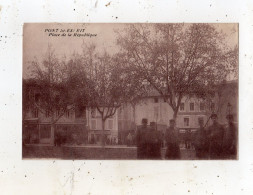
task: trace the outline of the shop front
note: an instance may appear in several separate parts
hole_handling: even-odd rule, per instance
[[[88,142],[89,144],[93,144],[102,145],[102,141],[103,131],[101,130],[90,130],[88,134]],[[104,130],[105,142],[106,145],[114,145],[118,143],[118,141],[117,134],[115,134],[110,130]]]
[[[35,119],[28,119],[23,121],[23,127],[22,132],[23,144],[34,144],[39,143],[39,127],[38,120],[37,118]]]

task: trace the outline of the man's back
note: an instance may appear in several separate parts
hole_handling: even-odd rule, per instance
[[[166,129],[166,131],[165,138],[167,143],[178,143],[179,139],[178,130],[176,128],[170,127]]]
[[[221,124],[216,123],[214,124],[213,124],[208,128],[208,132],[209,150],[209,154],[212,159],[220,159],[222,156],[222,147],[223,143],[224,129]]]
[[[145,138],[146,140],[145,136],[146,138],[145,134],[147,133],[148,129],[148,127],[146,126],[142,126],[138,128],[136,138],[137,145],[141,145],[141,144],[145,143]]]
[[[147,126],[142,126],[138,128],[136,137],[137,151],[137,158],[140,159],[146,159],[147,157],[146,140],[146,134],[148,130]]]
[[[218,123],[214,123],[216,124],[211,124],[213,125],[209,126],[207,134],[208,134],[209,141],[212,142],[220,144],[222,144],[224,133],[224,128]]]

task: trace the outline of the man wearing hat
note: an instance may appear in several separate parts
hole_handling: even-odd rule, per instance
[[[209,155],[211,159],[220,159],[222,156],[222,148],[224,133],[224,128],[218,123],[217,118],[217,114],[212,114],[211,116],[212,124],[213,125],[209,126],[207,133],[208,140],[209,142]]]
[[[179,140],[179,134],[178,130],[175,126],[175,120],[173,119],[170,120],[169,128],[166,129],[166,132],[165,137],[167,146],[166,155],[166,159],[180,159],[180,155]]]
[[[154,122],[150,122],[150,127],[146,134],[147,158],[150,159],[161,159],[161,141],[162,143],[161,135],[159,131],[157,131],[156,127],[156,123]]]
[[[196,153],[197,158],[200,159],[205,159],[207,157],[208,153],[208,143],[206,134],[206,130],[204,126],[204,121],[202,120],[198,120],[199,125],[199,129],[197,130],[196,135],[194,141],[194,145]]]
[[[230,114],[226,116],[226,118],[228,122],[227,127],[226,125],[223,141],[223,154],[225,158],[236,158],[237,150],[237,139],[238,137],[237,128],[233,121],[233,115]]]
[[[137,150],[137,158],[140,159],[146,159],[147,157],[147,149],[146,138],[146,134],[148,130],[147,124],[148,122],[149,121],[145,118],[143,118],[142,121],[142,126],[138,128],[136,136]]]

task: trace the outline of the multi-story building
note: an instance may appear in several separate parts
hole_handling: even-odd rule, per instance
[[[63,116],[59,118],[55,125],[55,131],[52,132],[48,113],[44,113],[37,109],[32,107],[28,108],[23,108],[23,137],[26,143],[43,143],[54,144],[54,135],[60,132],[64,134],[68,142],[72,142],[78,140],[79,143],[91,144],[100,143],[102,139],[102,119],[100,114],[97,109],[93,109],[85,107],[78,108],[65,112]],[[141,125],[142,118],[147,118],[149,122],[155,122],[157,125],[157,129],[164,133],[169,124],[169,120],[173,118],[173,110],[165,100],[156,92],[152,92],[150,96],[144,98],[137,104],[133,106],[129,103],[126,103],[119,108],[114,115],[106,120],[104,133],[106,138],[106,143],[118,143],[125,144],[128,133],[134,133],[137,126]],[[203,120],[205,125],[209,126],[209,118],[212,112],[216,112],[218,115],[218,119],[221,124],[226,124],[226,114],[233,114],[236,121],[237,121],[238,101],[238,84],[235,80],[231,82],[227,82],[222,84],[218,91],[216,91],[215,96],[212,100],[203,100],[194,96],[190,97],[184,97],[181,102],[176,121],[176,125],[182,134],[186,132],[193,132],[199,127],[198,122],[199,120]],[[35,89],[32,98],[36,98]],[[55,115],[57,118],[58,114],[56,111]]]
[[[34,143],[53,144],[56,133],[60,133],[66,138],[66,142],[71,142],[78,138],[77,142],[82,142],[86,139],[88,131],[87,130],[87,121],[86,117],[87,113],[85,108],[81,109],[67,111],[54,125],[54,131],[52,131],[50,121],[51,119],[47,113],[43,113],[36,108],[27,111],[25,118],[23,120],[23,138],[26,143]],[[55,113],[56,118],[59,113]]]
[[[90,108],[88,109],[87,110],[87,117],[88,137],[88,143],[92,144],[97,143],[101,143],[102,139],[103,132],[102,131],[102,119],[101,115],[97,109],[95,108]],[[118,138],[118,123],[117,110],[113,117],[108,118],[105,122],[105,127],[104,132],[106,143],[116,143]]]
[[[212,113],[217,113],[219,123],[224,124],[226,123],[226,114],[233,114],[236,121],[237,116],[238,106],[238,85],[237,81],[231,81],[229,82],[225,82],[219,86],[217,91],[215,91],[214,97],[210,98],[210,97],[204,100],[193,95],[183,97],[179,108],[176,120],[176,125],[182,135],[182,137],[186,137],[187,132],[193,134],[199,127],[199,120],[203,121],[206,127],[209,126],[211,121],[209,119]],[[152,92],[150,96],[143,98],[143,100],[133,108],[130,104],[126,104],[122,107],[121,107],[119,113],[118,111],[119,134],[122,140],[125,140],[127,135],[130,131],[135,129],[134,126],[141,125],[142,118],[147,118],[149,122],[155,122],[157,125],[157,129],[164,133],[165,130],[169,124],[169,120],[173,118],[173,110],[165,100],[156,92]]]
[[[155,122],[159,125],[163,125],[168,126],[169,124],[169,120],[173,118],[173,110],[169,105],[162,97],[157,94],[156,96],[152,96],[144,98],[144,100],[135,106],[135,114],[133,114],[133,108],[128,104],[124,105],[121,109],[123,110],[122,113],[128,113],[128,115],[125,114],[123,118],[118,114],[119,120],[119,124],[121,121],[128,122],[129,125],[124,125],[125,128],[130,129],[127,127],[135,121],[136,125],[141,125],[142,118],[147,118],[149,122]],[[193,129],[198,127],[198,120],[206,121],[207,114],[205,106],[205,102],[203,102],[199,99],[195,97],[189,98],[184,97],[181,102],[177,117],[176,122],[178,128],[193,128]],[[132,117],[135,116],[135,118]]]
[[[83,106],[78,106],[65,112],[64,114],[57,111],[54,114],[54,119],[60,118],[53,124],[54,128],[51,128],[51,115],[47,112],[45,108],[39,108],[34,105],[40,101],[40,94],[37,85],[32,81],[28,80],[24,80],[23,95],[23,139],[25,144],[33,143],[50,144],[54,144],[55,141],[58,135],[59,136],[63,137],[65,143],[75,143],[80,144],[97,143],[101,142],[102,136],[102,121],[101,116],[97,109],[93,109]],[[105,128],[104,132],[106,136],[106,140],[110,139],[110,142],[117,142],[118,134],[118,124],[117,113],[114,116],[107,119],[105,123]]]
[[[53,144],[55,140],[55,136],[60,134],[64,137],[66,142],[74,142],[75,140],[80,143],[86,141],[88,133],[87,120],[87,111],[86,107],[79,106],[74,109],[67,110],[65,113],[61,113],[57,110],[54,114],[54,119],[59,118],[53,125],[54,128],[52,128],[51,119],[50,113],[45,109],[33,106],[40,101],[40,94],[38,90],[38,86],[32,81],[28,81],[24,80],[23,91],[23,130],[22,128],[23,136],[23,141],[28,144],[30,143]]]

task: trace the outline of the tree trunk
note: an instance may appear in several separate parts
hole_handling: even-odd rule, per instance
[[[51,132],[51,137],[50,144],[54,145],[55,143],[55,130],[54,117],[51,117],[51,120],[50,127],[51,125],[50,129],[51,127],[51,131],[50,134]]]
[[[173,119],[175,122],[176,124],[178,110],[172,110],[174,111],[173,115]]]
[[[55,127],[54,123],[52,123],[50,124],[51,128],[51,139],[50,144],[54,145],[55,143]]]
[[[105,119],[102,119],[102,141],[101,139],[102,143],[102,147],[106,146],[105,145]]]
[[[135,129],[136,131],[136,117],[135,119],[136,115],[136,106],[135,105],[136,104],[132,105],[133,109],[133,120]]]

